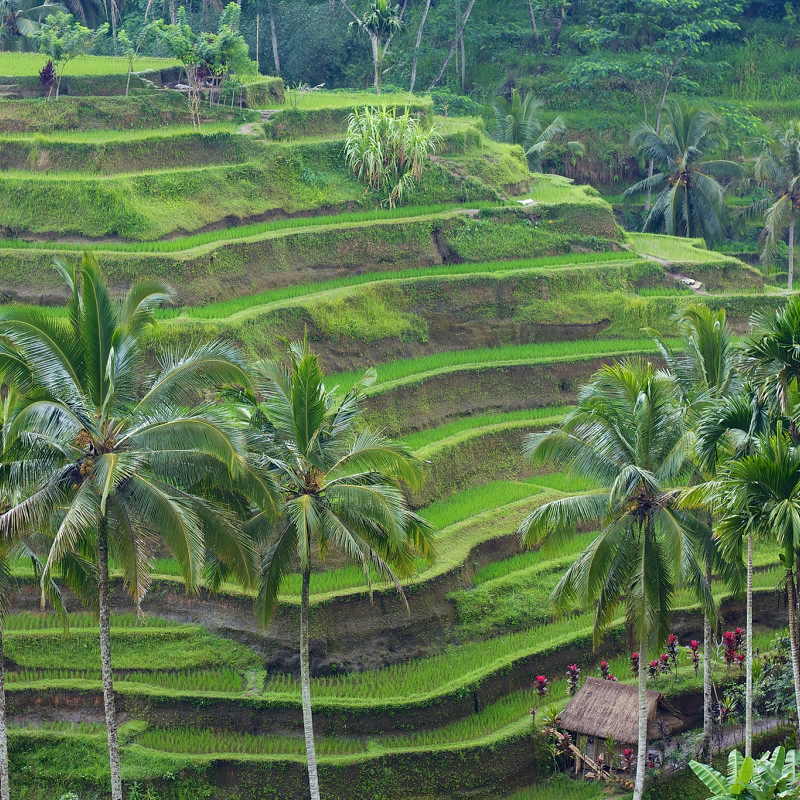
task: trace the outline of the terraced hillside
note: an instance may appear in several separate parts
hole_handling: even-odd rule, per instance
[[[368,417],[428,461],[427,481],[410,499],[437,530],[438,560],[421,568],[406,586],[410,614],[392,588],[378,583],[371,594],[360,571],[330,557],[311,579],[313,696],[323,787],[329,800],[469,798],[565,798],[563,787],[540,784],[552,762],[531,737],[532,678],[552,676],[552,703],[566,699],[565,665],[577,661],[587,673],[605,656],[620,679],[630,679],[622,620],[599,651],[591,652],[591,617],[579,611],[557,620],[548,609],[548,593],[591,532],[580,531],[563,550],[520,552],[515,529],[535,505],[588,487],[549,469],[532,471],[521,454],[524,434],[559,422],[585,379],[602,364],[629,354],[656,355],[647,327],[674,334],[673,313],[696,299],[724,308],[742,331],[752,310],[784,302],[753,268],[692,241],[623,233],[597,192],[551,175],[529,175],[522,150],[486,140],[477,121],[434,118],[432,107],[418,98],[383,96],[381,103],[409,103],[441,127],[443,139],[434,162],[407,206],[385,209],[347,172],[342,155],[343,120],[354,99],[320,92],[306,109],[276,108],[264,126],[253,112],[214,108],[200,130],[190,128],[174,94],[154,90],[124,98],[71,96],[37,122],[38,99],[0,103],[0,207],[0,291],[4,300],[40,303],[62,316],[60,283],[50,264],[55,256],[74,260],[86,246],[93,248],[116,289],[140,275],[166,277],[178,290],[179,304],[161,312],[152,350],[218,336],[235,341],[253,358],[278,354],[282,338],[309,337],[342,392],[372,365],[378,377],[368,391]],[[275,621],[263,632],[254,621],[252,597],[235,585],[187,597],[175,563],[161,558],[139,620],[117,581],[112,649],[123,725],[123,769],[129,792],[150,786],[164,798],[304,798],[304,767],[297,654],[300,574],[289,576]],[[12,780],[33,798],[56,797],[70,789],[92,798],[107,773],[96,621],[74,603],[68,639],[53,618],[38,614],[39,590],[19,563],[24,589],[6,627]],[[772,551],[757,550],[760,642],[783,618],[767,595],[780,579]],[[664,691],[691,717],[701,687],[689,669]],[[701,619],[686,599],[675,625],[682,636],[698,635]],[[721,596],[726,622],[739,619],[740,605]],[[123,130],[104,125],[105,115],[132,122]]]

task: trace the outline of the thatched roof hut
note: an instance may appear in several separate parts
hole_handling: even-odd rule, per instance
[[[587,677],[582,687],[570,701],[560,716],[560,727],[574,734],[603,739],[610,735],[618,744],[636,744],[638,737],[638,691],[636,686],[592,677]],[[648,718],[648,740],[658,739],[666,733],[672,733],[683,727],[684,722],[679,713],[665,702],[660,692],[647,690]]]

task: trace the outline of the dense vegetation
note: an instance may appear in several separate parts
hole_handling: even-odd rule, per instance
[[[796,11],[792,3],[580,2],[273,0],[265,4],[74,4],[71,15],[13,0],[0,8],[0,48],[0,83],[0,539],[0,800],[152,800],[297,798],[596,800],[598,783],[573,781],[556,717],[587,674],[663,691],[696,732],[664,748],[665,771],[607,742],[613,768],[653,800],[707,795],[686,764],[730,747],[738,728],[755,755],[794,734],[779,723],[797,715],[796,527],[798,302],[791,298],[797,192]],[[760,715],[768,732],[762,741],[751,729]]]

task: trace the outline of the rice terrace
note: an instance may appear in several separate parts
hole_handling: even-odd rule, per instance
[[[0,800],[675,800],[800,798],[800,577],[800,305],[793,268],[800,196],[800,2],[770,0],[241,0],[237,2],[4,0],[0,5]]]

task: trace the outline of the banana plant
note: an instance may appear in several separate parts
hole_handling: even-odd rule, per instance
[[[690,762],[691,769],[712,793],[709,799],[724,800],[778,800],[794,800],[800,796],[800,752],[793,750],[787,752],[783,746],[777,748],[771,753],[766,753],[756,760],[750,757],[745,758],[737,749],[729,754],[727,775],[719,772],[708,765],[695,761]]]

